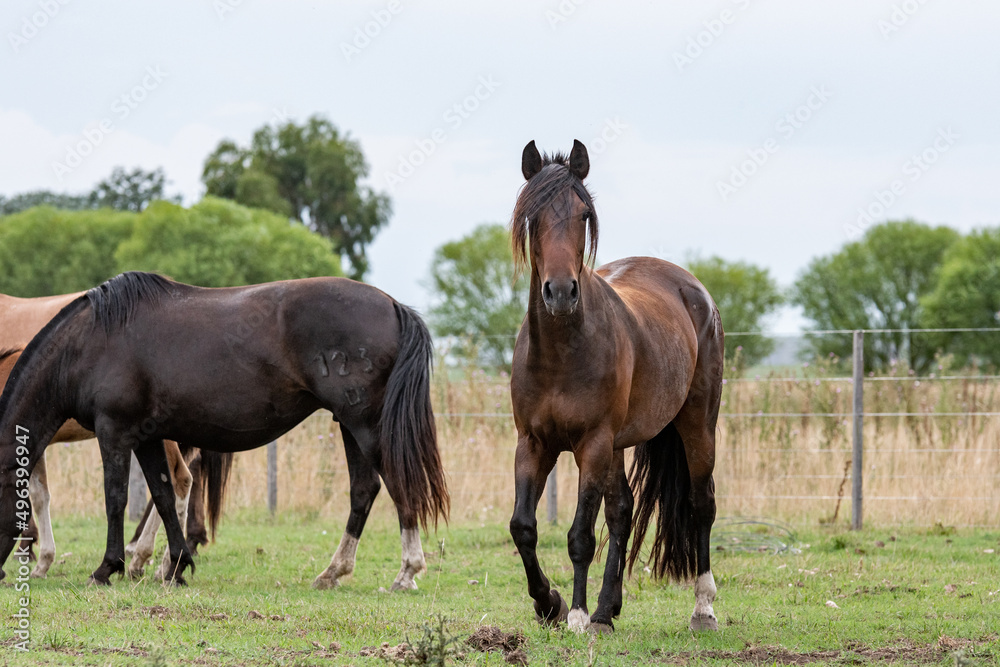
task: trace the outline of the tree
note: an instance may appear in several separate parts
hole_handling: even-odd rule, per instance
[[[514,262],[506,227],[500,224],[482,224],[460,240],[444,244],[435,251],[431,267],[431,286],[434,302],[430,310],[430,323],[436,334],[443,336],[456,336],[471,342],[491,364],[509,367],[516,335],[527,310],[528,286],[526,279],[513,284]],[[458,352],[468,353],[464,346]]]
[[[87,198],[91,208],[108,208],[124,211],[142,212],[153,200],[165,199],[164,192],[166,177],[161,167],[147,173],[138,167],[129,172],[122,167],[115,167],[110,176],[97,184]],[[179,197],[173,197],[173,201],[179,201]]]
[[[105,210],[65,211],[46,206],[34,208],[0,219],[0,292],[21,297],[44,296],[86,290],[119,273],[114,258],[115,248],[131,234],[135,219],[134,214]]]
[[[937,328],[1000,328],[1000,227],[975,231],[953,244],[945,253],[934,289],[922,299],[926,326]],[[1000,332],[956,332],[942,334],[936,339],[942,350],[954,354],[957,362],[964,364],[980,360],[1000,367]]]
[[[838,253],[813,260],[794,285],[792,299],[815,324],[815,329],[894,329],[891,333],[865,335],[864,357],[866,369],[883,367],[895,360],[902,360],[919,373],[925,371],[933,361],[936,342],[926,335],[910,334],[908,330],[925,327],[921,299],[934,288],[936,274],[945,252],[959,237],[958,232],[946,227],[932,227],[910,220],[885,223],[869,229],[860,240],[847,244]],[[852,343],[849,335],[809,336],[813,351],[822,356],[832,353],[845,359],[850,357]]]
[[[91,208],[89,195],[72,195],[52,192],[45,190],[40,190],[15,195],[9,198],[0,196],[0,216],[5,216],[15,214],[37,206],[47,206],[59,209],[70,210],[81,210]]]
[[[303,126],[290,122],[276,128],[266,125],[256,131],[249,147],[243,149],[231,140],[222,141],[206,160],[202,177],[209,195],[231,199],[243,204],[262,207],[292,218],[331,240],[340,256],[349,262],[351,277],[361,280],[368,268],[367,248],[381,227],[387,223],[391,213],[391,204],[387,195],[376,192],[360,183],[370,172],[358,143],[346,135],[342,136],[332,122],[314,115]]]
[[[203,286],[218,287],[261,283],[277,280],[342,274],[339,262],[329,241],[269,211],[248,208],[222,199],[207,197],[189,209],[166,202],[155,202],[139,217],[131,237],[121,243],[114,255],[120,270],[142,270],[159,272],[181,281]]]
[[[760,331],[765,319],[777,309],[784,301],[783,295],[767,269],[758,267],[744,262],[729,262],[717,256],[706,259],[693,259],[688,262],[688,269],[701,281],[712,296],[720,312],[724,328],[730,332]],[[774,349],[774,340],[764,336],[753,335],[727,338],[724,354],[728,363],[736,358],[738,347],[740,362],[749,366],[758,363]]]

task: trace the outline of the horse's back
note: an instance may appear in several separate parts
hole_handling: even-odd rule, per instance
[[[81,295],[82,292],[62,295],[31,298],[21,298],[0,294],[0,349],[26,346],[37,333],[65,306]]]

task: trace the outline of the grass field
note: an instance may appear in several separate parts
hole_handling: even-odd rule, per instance
[[[811,528],[796,535],[791,549],[780,553],[737,550],[761,535],[747,532],[740,544],[723,535],[723,550],[713,551],[719,594],[715,607],[720,623],[719,633],[694,635],[686,629],[694,598],[690,586],[653,582],[638,573],[626,583],[626,601],[614,635],[595,637],[540,627],[534,622],[520,561],[503,523],[460,523],[423,537],[428,566],[418,591],[384,593],[398,570],[399,542],[394,523],[381,517],[370,524],[361,543],[355,575],[334,591],[313,591],[310,581],[327,565],[344,522],[291,512],[276,516],[241,510],[226,517],[217,543],[204,548],[188,588],[166,589],[152,581],[118,580],[107,590],[82,585],[103,554],[104,519],[56,518],[55,529],[60,555],[47,580],[31,581],[31,652],[15,653],[11,637],[16,595],[8,585],[0,588],[5,629],[0,662],[12,665],[366,665],[378,665],[406,660],[398,645],[408,642],[425,655],[446,657],[448,664],[505,665],[503,651],[481,652],[465,641],[475,633],[480,645],[504,643],[530,664],[583,665],[666,664],[991,665],[1000,661],[1000,530],[974,532],[939,526],[931,529],[844,531],[839,528]],[[539,551],[543,567],[564,596],[570,591],[572,571],[566,552],[565,525],[541,528]],[[600,569],[592,567],[591,605],[595,605]],[[441,651],[442,637],[452,641]]]

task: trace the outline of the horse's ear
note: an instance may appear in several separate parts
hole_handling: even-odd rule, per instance
[[[529,180],[542,169],[542,159],[533,139],[525,147],[522,153],[522,173],[527,181]]]
[[[584,144],[577,140],[574,140],[574,144],[570,155],[569,164],[569,169],[572,174],[582,181],[588,175],[590,166],[588,153]]]

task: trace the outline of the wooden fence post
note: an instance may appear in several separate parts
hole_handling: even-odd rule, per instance
[[[546,484],[547,512],[547,517],[549,522],[554,525],[557,523],[557,511],[558,495],[557,486],[558,458],[557,462],[548,476]]]
[[[863,352],[864,332],[856,329],[853,333],[853,404],[852,417],[853,421],[852,488],[852,530],[861,530],[863,522],[862,506],[863,498],[863,381],[864,377]]]
[[[276,511],[277,503],[277,444],[275,440],[267,444],[267,500],[269,512],[273,515]]]
[[[134,454],[132,452],[129,475],[128,496],[127,504],[129,521],[139,521],[142,517],[146,509],[147,501],[146,484],[142,470]]]

